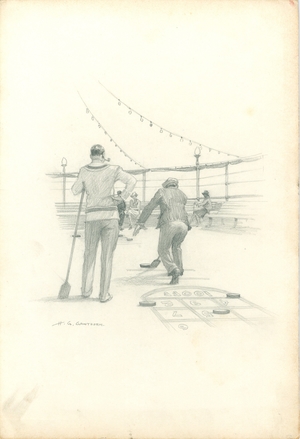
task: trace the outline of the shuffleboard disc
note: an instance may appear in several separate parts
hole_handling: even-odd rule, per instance
[[[150,268],[151,264],[149,263],[141,263],[140,266],[142,268]]]
[[[133,241],[133,238],[127,238],[127,241]]]
[[[140,301],[139,304],[141,306],[147,307],[152,306],[156,306],[156,302],[154,301]]]
[[[228,293],[225,295],[229,298],[240,298],[240,294],[234,293]]]
[[[214,309],[213,312],[215,314],[223,314],[221,315],[225,314],[229,314],[230,312],[230,310],[228,309]]]

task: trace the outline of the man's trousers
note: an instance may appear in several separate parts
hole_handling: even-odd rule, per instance
[[[201,224],[204,217],[208,212],[206,208],[202,208],[196,211],[194,211],[190,220],[190,224],[193,225],[199,226]]]
[[[123,211],[119,211],[119,227],[121,228],[123,225],[125,217],[125,211],[121,210]]]
[[[128,212],[129,222],[129,227],[132,228],[134,227],[137,220],[139,216],[139,211],[131,208]]]
[[[101,271],[100,290],[99,299],[106,299],[109,292],[112,270],[113,255],[117,245],[119,230],[118,219],[109,219],[107,220],[86,221],[85,226],[85,248],[83,269],[82,278],[82,295],[86,297],[90,296],[92,294],[93,286],[94,273],[97,251],[99,242],[101,239]]]
[[[176,267],[182,272],[183,269],[181,244],[184,240],[187,234],[188,230],[188,226],[184,223],[180,221],[174,221],[162,225],[160,229],[160,233],[158,247],[158,253],[169,275]]]

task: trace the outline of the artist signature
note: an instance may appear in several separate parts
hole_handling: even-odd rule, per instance
[[[83,322],[78,321],[74,323],[75,322],[69,321],[60,321],[58,322],[53,324],[52,326],[65,326],[63,325],[72,326],[105,326],[101,323]]]

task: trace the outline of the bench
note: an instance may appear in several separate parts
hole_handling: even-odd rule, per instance
[[[224,220],[233,220],[233,229],[237,226],[239,220],[255,220],[257,216],[257,206],[253,205],[253,203],[249,203],[246,201],[231,200],[233,201],[227,201],[223,203],[219,211],[215,212],[212,211],[207,215],[209,222],[207,227],[211,227],[215,219],[220,219],[222,224],[225,225]]]
[[[55,203],[56,208],[56,212],[61,226],[63,229],[67,229],[71,230],[74,229],[78,212],[79,204],[78,202],[69,202],[65,203],[59,202]],[[158,206],[152,213],[147,222],[147,227],[156,227],[160,213],[160,209]],[[80,231],[84,230],[85,214],[85,204],[82,209],[79,221],[79,225],[78,230]],[[190,218],[193,211],[193,206],[195,199],[188,199],[186,207],[186,210]],[[222,203],[213,201],[212,204],[212,208],[211,212],[218,212],[222,205]],[[126,215],[124,222],[124,228],[128,228],[129,224],[128,216]],[[141,208],[148,204],[148,202],[141,202]]]
[[[233,228],[237,226],[239,220],[253,220],[256,218],[259,203],[243,199],[244,200],[236,200],[232,200],[223,202],[219,201],[212,201],[212,207],[211,212],[205,215],[204,219],[208,219],[208,223],[207,227],[211,227],[218,218],[224,226],[224,220],[233,220]],[[78,212],[79,202],[68,202],[66,203],[55,203],[58,218],[62,228],[71,230],[74,229]],[[160,212],[160,208],[155,208],[147,222],[147,226],[152,227],[156,227]],[[83,207],[80,217],[78,230],[80,231],[84,230],[85,214],[85,208]],[[194,199],[190,199],[187,201],[186,210],[190,218],[193,213],[193,209]],[[128,216],[126,216],[124,223],[125,228],[129,226]],[[146,202],[142,203],[142,208],[148,203]]]
[[[193,199],[188,199],[186,206],[186,210],[188,214],[193,214],[193,207],[195,200]],[[220,209],[223,203],[221,202],[216,201],[212,201],[212,207],[211,212],[218,212]]]
[[[222,207],[223,203],[221,202],[212,202],[212,207],[210,213],[213,212],[219,212]]]

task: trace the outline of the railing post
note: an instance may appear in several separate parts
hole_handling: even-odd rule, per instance
[[[196,197],[199,198],[200,198],[200,166],[199,159],[201,155],[201,151],[202,147],[200,146],[201,147],[196,147],[194,152],[194,156],[196,160]]]
[[[63,199],[63,204],[65,207],[66,199],[66,173],[65,169],[67,165],[67,159],[63,157],[61,162],[61,166],[63,167]]]
[[[196,171],[196,197],[199,198],[200,198],[200,168],[198,164]]]
[[[143,184],[142,201],[145,202],[146,200],[146,172],[145,172],[141,175],[143,175]]]
[[[229,184],[228,179],[228,162],[225,167],[225,200],[228,201],[229,197],[228,188]]]

